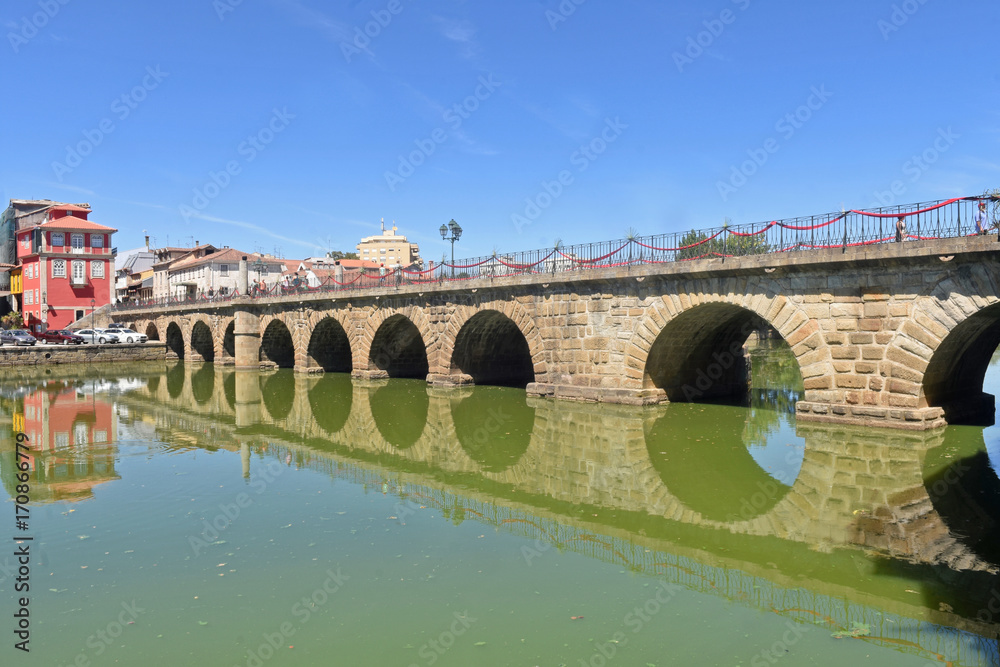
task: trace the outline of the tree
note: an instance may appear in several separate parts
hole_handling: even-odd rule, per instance
[[[683,236],[679,244],[683,249],[678,251],[677,259],[690,259],[706,256],[716,256],[720,255],[739,256],[762,254],[769,252],[770,247],[764,240],[763,235],[753,236],[739,236],[725,232],[706,242],[694,245],[707,239],[708,235],[704,232],[693,230]]]
[[[988,198],[990,200],[987,205],[992,214],[991,218],[995,224],[1000,223],[1000,188],[993,189],[986,189],[983,195],[984,198]]]
[[[0,326],[6,329],[17,329],[24,328],[24,323],[20,313],[16,311],[11,311],[0,318]]]
[[[359,255],[355,252],[347,252],[336,250],[331,251],[327,252],[326,256],[331,259],[337,260],[346,259],[359,259]]]

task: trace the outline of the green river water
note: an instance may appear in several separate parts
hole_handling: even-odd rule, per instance
[[[290,371],[238,372],[211,365],[178,364],[20,370],[0,376],[0,468],[5,502],[0,508],[0,665],[422,666],[439,665],[589,666],[744,665],[997,665],[999,618],[1000,429],[964,426],[923,433],[796,423],[793,408],[802,387],[794,360],[781,348],[756,351],[749,406],[681,404],[644,408],[557,402],[508,388],[435,389],[415,380],[353,381],[347,375],[297,376]],[[15,432],[29,437],[29,525],[15,528]],[[17,593],[16,537],[30,537],[30,592]],[[30,596],[30,653],[15,649],[19,596]],[[986,391],[1000,394],[1000,364],[988,373]]]

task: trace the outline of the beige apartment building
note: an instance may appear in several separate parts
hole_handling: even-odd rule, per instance
[[[384,264],[386,267],[422,265],[422,261],[419,256],[419,248],[417,244],[409,243],[405,236],[397,234],[397,228],[394,223],[390,231],[386,229],[382,220],[382,234],[363,238],[360,243],[356,246],[359,259],[374,262],[378,265]]]

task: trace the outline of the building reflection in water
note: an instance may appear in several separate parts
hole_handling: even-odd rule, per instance
[[[53,380],[43,383],[22,397],[1,399],[11,414],[10,422],[13,433],[24,433],[28,438],[32,503],[84,500],[93,496],[93,489],[99,485],[119,478],[116,468],[117,446],[117,421],[113,405],[102,392],[110,384],[91,380],[80,382]],[[2,479],[13,497],[15,480],[9,474]]]
[[[890,645],[934,661],[961,654],[961,664],[996,664],[998,626],[988,611],[1000,561],[996,531],[1000,482],[985,453],[982,430],[969,427],[912,433],[812,424],[795,426],[787,392],[751,393],[751,409],[728,406],[670,405],[646,408],[570,403],[528,398],[518,389],[483,387],[441,391],[416,380],[353,381],[346,375],[305,376],[282,371],[261,374],[188,364],[170,367],[165,379],[118,397],[131,414],[157,423],[160,441],[239,451],[246,476],[251,455],[262,453],[440,509],[450,520],[474,520],[547,544],[578,552],[751,606],[837,630],[862,622],[874,630],[864,641]],[[785,467],[775,470],[760,453],[776,446]],[[87,433],[91,442],[99,429],[96,423]]]

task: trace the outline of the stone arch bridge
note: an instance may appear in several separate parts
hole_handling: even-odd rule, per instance
[[[742,345],[752,331],[770,326],[791,346],[803,378],[804,396],[797,406],[798,419],[925,429],[949,423],[993,421],[994,398],[982,392],[984,374],[1000,339],[1000,263],[996,262],[997,240],[981,236],[693,261],[541,275],[479,279],[467,282],[405,286],[121,310],[112,315],[168,345],[168,354],[185,360],[210,361],[242,367],[277,366],[304,372],[348,372],[362,378],[406,377],[426,379],[432,385],[490,384],[527,387],[528,394],[575,400],[635,404],[731,398],[747,390]]]

